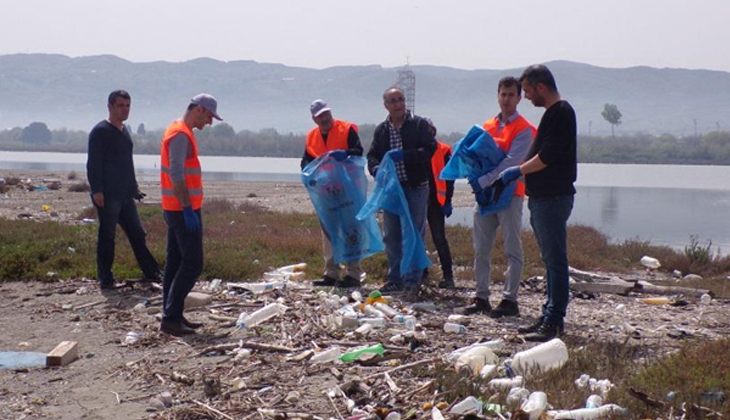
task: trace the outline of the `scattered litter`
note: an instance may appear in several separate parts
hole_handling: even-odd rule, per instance
[[[483,414],[482,413],[483,403],[473,396],[470,396],[456,404],[450,409],[449,413],[453,414],[457,414],[461,415],[471,413],[479,415]]]
[[[667,297],[647,297],[649,298],[645,298],[641,299],[642,302],[646,304],[655,305],[663,305],[672,303],[672,300]]]
[[[527,350],[514,355],[511,365],[515,372],[525,375],[533,370],[543,372],[560,367],[568,361],[568,354],[566,344],[561,340],[557,338],[541,344]]]
[[[272,303],[250,314],[241,313],[235,326],[240,329],[247,328],[251,328],[264,322],[274,317],[285,313],[289,308],[278,303]]]
[[[464,325],[453,323],[448,322],[444,324],[443,329],[445,332],[458,334],[465,333],[467,332],[467,328]]]
[[[24,352],[4,351],[0,351],[0,369],[15,369],[24,368],[41,367],[46,365],[46,354],[38,352]]]
[[[548,411],[547,413],[550,418],[557,420],[561,419],[582,420],[590,420],[604,418],[610,415],[628,415],[628,410],[614,404],[609,404],[596,408],[586,408],[574,410],[556,411]]]
[[[128,331],[126,335],[124,340],[124,344],[129,345],[130,345],[134,344],[138,342],[140,338],[140,333],[132,331]]]
[[[645,267],[649,269],[655,270],[661,267],[660,261],[655,258],[648,256],[644,256],[640,259],[640,263]]]

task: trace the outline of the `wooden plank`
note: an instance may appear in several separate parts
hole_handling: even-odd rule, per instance
[[[610,293],[620,295],[627,295],[631,292],[636,291],[634,283],[619,281],[613,281],[609,282],[588,283],[576,282],[571,282],[570,289],[574,291],[596,293]]]
[[[57,345],[51,352],[47,354],[46,363],[47,366],[65,366],[78,358],[78,343],[74,341],[64,341]]]
[[[636,292],[648,294],[667,295],[683,295],[689,297],[700,298],[704,293],[710,294],[710,290],[675,286],[658,286],[645,281],[638,281]]]

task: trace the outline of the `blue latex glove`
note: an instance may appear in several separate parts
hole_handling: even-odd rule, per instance
[[[330,151],[330,156],[334,159],[338,161],[343,161],[347,158],[348,154],[346,150],[336,150],[331,152]]]
[[[479,181],[478,177],[473,177],[468,179],[468,182],[472,189],[472,192],[476,194],[483,190],[483,189],[480,184]]]
[[[451,216],[453,211],[453,207],[450,201],[447,201],[441,209],[442,212],[446,218],[450,217]]]
[[[504,184],[506,186],[512,182],[516,180],[522,176],[520,169],[520,166],[514,166],[504,170],[500,174],[500,178]]]
[[[200,220],[197,214],[193,210],[191,206],[187,206],[183,208],[183,213],[184,221],[186,228],[189,232],[198,232],[200,229]]]
[[[393,162],[397,163],[405,161],[404,160],[404,155],[403,150],[398,149],[390,152],[390,156]]]

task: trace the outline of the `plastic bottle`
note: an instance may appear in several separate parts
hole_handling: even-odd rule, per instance
[[[358,320],[360,324],[370,324],[374,326],[375,327],[382,327],[386,325],[386,321],[385,318],[362,318]]]
[[[497,365],[493,364],[485,364],[481,369],[479,372],[479,376],[482,378],[488,378],[494,375],[497,371]]]
[[[362,355],[367,354],[373,354],[382,356],[384,353],[384,349],[382,344],[371,345],[373,346],[363,347],[343,354],[339,357],[340,361],[348,363],[359,359]]]
[[[543,372],[560,367],[568,361],[568,354],[566,344],[561,340],[556,338],[525,351],[515,354],[511,365],[515,372],[523,375],[532,369],[536,369]]]
[[[464,322],[469,319],[468,318],[467,316],[459,314],[450,314],[447,319],[449,322],[460,323]]]
[[[587,399],[586,404],[586,408],[597,408],[602,406],[603,405],[603,401],[602,397],[598,395],[592,394]]]
[[[364,314],[368,316],[368,317],[379,318],[386,318],[386,315],[381,311],[370,305],[369,305],[364,308]]]
[[[666,297],[650,297],[648,298],[643,298],[642,301],[643,303],[653,305],[663,305],[671,303],[670,299]]]
[[[547,396],[544,392],[538,391],[532,393],[522,406],[520,409],[529,415],[529,420],[535,420],[540,419],[547,407]]]
[[[640,263],[645,267],[653,270],[658,269],[661,265],[659,261],[655,258],[648,256],[644,256],[640,259]]]
[[[323,351],[318,353],[313,356],[309,361],[314,364],[330,362],[339,359],[342,353],[340,346],[335,346]]]
[[[379,302],[375,302],[373,305],[374,307],[383,313],[389,318],[391,318],[397,315],[398,313],[397,311],[386,304],[384,303]]]
[[[521,376],[516,376],[513,378],[499,378],[493,379],[488,382],[489,389],[498,390],[507,390],[516,387],[522,387],[525,379]]]
[[[441,412],[438,408],[434,406],[432,409],[431,414],[431,416],[432,420],[444,420],[444,417]]]
[[[565,411],[554,412],[552,419],[558,420],[562,419],[585,420],[590,420],[604,418],[614,413],[626,414],[626,409],[614,404],[609,404],[596,408],[587,408]],[[553,414],[551,411],[547,414]]]
[[[438,308],[434,303],[430,302],[417,302],[419,303],[414,303],[411,307],[414,311],[421,312],[435,312],[439,309]]]
[[[466,327],[462,325],[454,323],[445,323],[443,328],[445,332],[450,333],[458,333],[456,334],[464,333],[468,330],[467,329]]]
[[[363,336],[367,335],[369,333],[373,330],[374,326],[374,325],[366,323],[358,327],[355,331],[356,334]]]
[[[703,293],[700,298],[700,302],[704,305],[709,305],[712,301],[712,296],[706,293]]]
[[[411,315],[404,315],[400,314],[393,317],[391,321],[397,324],[403,325],[410,330],[414,330],[416,325],[416,320],[415,316]]]
[[[478,346],[480,347],[475,347],[463,353],[457,360],[455,366],[458,370],[464,367],[468,367],[474,375],[478,374],[485,365],[489,364],[496,365],[499,361],[499,359],[491,349],[485,346]]]
[[[504,345],[504,341],[500,339],[492,340],[486,342],[478,342],[458,349],[453,351],[447,356],[447,360],[451,362],[455,362],[462,354],[468,351],[473,348],[482,346],[490,348],[493,351],[498,351],[503,349]]]
[[[356,302],[362,302],[362,296],[361,292],[356,290],[351,293],[351,298]]]
[[[272,291],[276,289],[282,289],[286,287],[286,281],[273,281],[269,282],[249,283],[242,283],[241,287],[255,294],[259,294],[268,292]]]
[[[358,314],[355,310],[351,305],[345,305],[338,309],[338,312],[344,316],[353,318],[357,318]]]
[[[530,397],[530,392],[526,388],[520,387],[515,387],[510,389],[506,399],[507,404],[522,404]]]
[[[473,396],[469,396],[460,402],[454,405],[449,412],[453,414],[460,414],[475,413],[481,416],[482,412],[483,403]]]
[[[384,420],[401,420],[401,414],[395,411],[391,411],[385,418]]]
[[[285,313],[289,308],[278,303],[272,303],[250,314],[241,313],[235,327],[240,329],[253,327],[262,323],[274,317]]]

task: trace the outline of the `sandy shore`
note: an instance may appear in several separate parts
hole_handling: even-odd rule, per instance
[[[0,177],[7,179],[14,177],[23,180],[23,185],[47,186],[56,181],[60,181],[62,187],[58,190],[41,189],[30,191],[26,188],[12,188],[4,194],[0,194],[0,217],[9,219],[30,218],[41,220],[55,220],[71,223],[81,223],[78,216],[86,208],[90,207],[91,203],[88,192],[68,192],[68,186],[85,181],[85,173],[76,173],[76,179],[69,179],[70,172],[60,171],[0,170]],[[248,202],[276,211],[313,213],[313,207],[305,189],[300,183],[286,182],[216,181],[206,181],[205,186],[206,200],[217,199],[226,199],[237,203]],[[160,203],[160,191],[158,182],[141,181],[140,189],[148,195],[142,203],[153,205]],[[471,207],[474,200],[469,190],[457,189],[454,200],[455,207]]]

